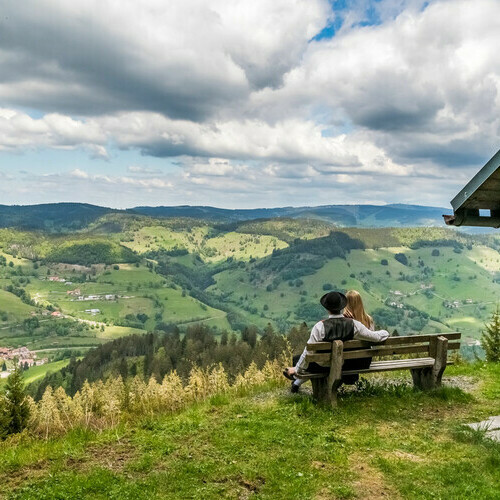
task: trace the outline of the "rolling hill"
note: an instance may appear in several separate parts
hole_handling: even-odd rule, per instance
[[[68,350],[78,353],[120,336],[156,330],[166,331],[174,325],[182,330],[195,323],[207,325],[217,334],[224,330],[240,332],[250,324],[263,330],[268,323],[283,333],[304,321],[310,325],[324,314],[317,300],[327,289],[359,289],[378,325],[402,333],[460,330],[471,343],[476,342],[500,292],[498,238],[492,235],[467,235],[445,228],[340,228],[319,219],[282,218],[212,223],[206,220],[179,218],[159,218],[123,213],[109,213],[96,219],[83,230],[62,234],[5,229],[0,230],[0,289],[4,299],[0,308],[0,343],[14,346],[26,344],[36,350],[50,349],[59,354]],[[34,316],[41,321],[35,329],[27,320]]]
[[[145,215],[154,218],[191,218],[221,223],[271,218],[296,218],[316,219],[342,226],[377,227],[443,226],[442,215],[451,213],[450,209],[445,208],[398,204],[388,205],[332,205],[312,207],[288,207],[245,209],[224,209],[207,206],[163,206],[155,207],[141,206],[123,210],[114,209],[81,203],[54,203],[48,204],[17,206],[0,205],[0,227],[13,227],[21,229],[50,231],[51,232],[68,232],[82,229],[107,214]]]

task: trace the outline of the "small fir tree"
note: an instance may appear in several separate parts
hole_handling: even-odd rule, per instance
[[[485,352],[487,361],[492,362],[500,362],[500,307],[497,305],[496,311],[492,314],[490,323],[486,324],[481,340],[481,344]]]
[[[29,403],[28,403],[25,391],[21,368],[18,363],[14,372],[8,377],[5,389],[6,408],[9,421],[8,426],[8,434],[20,433],[26,426],[29,418]]]
[[[7,402],[5,397],[0,392],[0,440],[7,438],[9,424],[10,420],[9,416],[7,412]]]

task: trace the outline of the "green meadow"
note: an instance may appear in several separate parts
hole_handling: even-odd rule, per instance
[[[282,388],[264,387],[247,391],[236,397],[221,393],[176,414],[154,414],[125,421],[114,430],[97,432],[76,429],[63,436],[46,440],[24,436],[0,443],[0,465],[1,497],[8,499],[172,498],[237,499],[254,497],[264,499],[358,499],[395,498],[417,500],[441,498],[494,499],[500,489],[500,444],[488,439],[484,432],[470,430],[465,424],[482,420],[498,413],[500,371],[497,365],[474,364],[447,368],[445,386],[432,392],[416,392],[409,383],[409,374],[395,372],[382,378],[371,377],[357,387],[342,392],[339,407],[333,410],[314,404],[307,389],[295,396]]]

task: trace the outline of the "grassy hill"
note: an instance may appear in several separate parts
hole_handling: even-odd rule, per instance
[[[220,330],[240,331],[250,324],[262,329],[269,323],[283,332],[304,320],[310,325],[324,314],[317,301],[326,290],[355,288],[362,292],[367,307],[379,326],[404,333],[461,330],[465,339],[477,340],[500,292],[498,236],[465,235],[445,228],[337,228],[322,220],[281,218],[215,224],[204,220],[177,218],[158,219],[129,213],[110,213],[96,219],[84,229],[63,235],[0,228],[0,343],[14,346],[26,344],[33,349],[84,349],[118,336],[165,328],[174,324],[183,329],[197,321]],[[50,315],[55,311],[74,324],[74,328],[47,328],[55,321]],[[32,329],[24,324],[34,314],[42,326]]]
[[[339,407],[333,410],[316,406],[308,394],[291,395],[283,388],[262,387],[246,390],[238,396],[221,393],[176,414],[153,414],[125,421],[112,430],[101,432],[77,429],[62,437],[44,440],[27,436],[0,443],[0,497],[12,499],[162,498],[183,499],[254,498],[269,499],[372,499],[497,498],[500,487],[500,445],[486,439],[483,433],[471,431],[463,424],[479,421],[498,413],[500,371],[498,365],[475,364],[447,368],[444,388],[428,393],[416,392],[408,385],[409,375],[405,373],[370,379],[355,390],[346,390],[341,397]]]

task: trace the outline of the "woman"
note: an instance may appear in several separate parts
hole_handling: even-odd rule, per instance
[[[374,322],[372,317],[366,313],[361,296],[356,290],[351,290],[346,293],[347,303],[344,313],[345,317],[354,319],[361,322],[363,324],[370,330],[374,330]]]
[[[366,313],[361,296],[357,290],[351,290],[346,293],[347,303],[343,313],[345,317],[357,320],[369,329],[374,330],[375,328],[373,319],[370,315]],[[366,358],[360,358],[352,360],[346,360],[344,363],[344,369],[368,369],[372,360],[371,356]],[[344,383],[351,384],[355,383],[359,379],[359,375],[348,375],[343,378]]]

